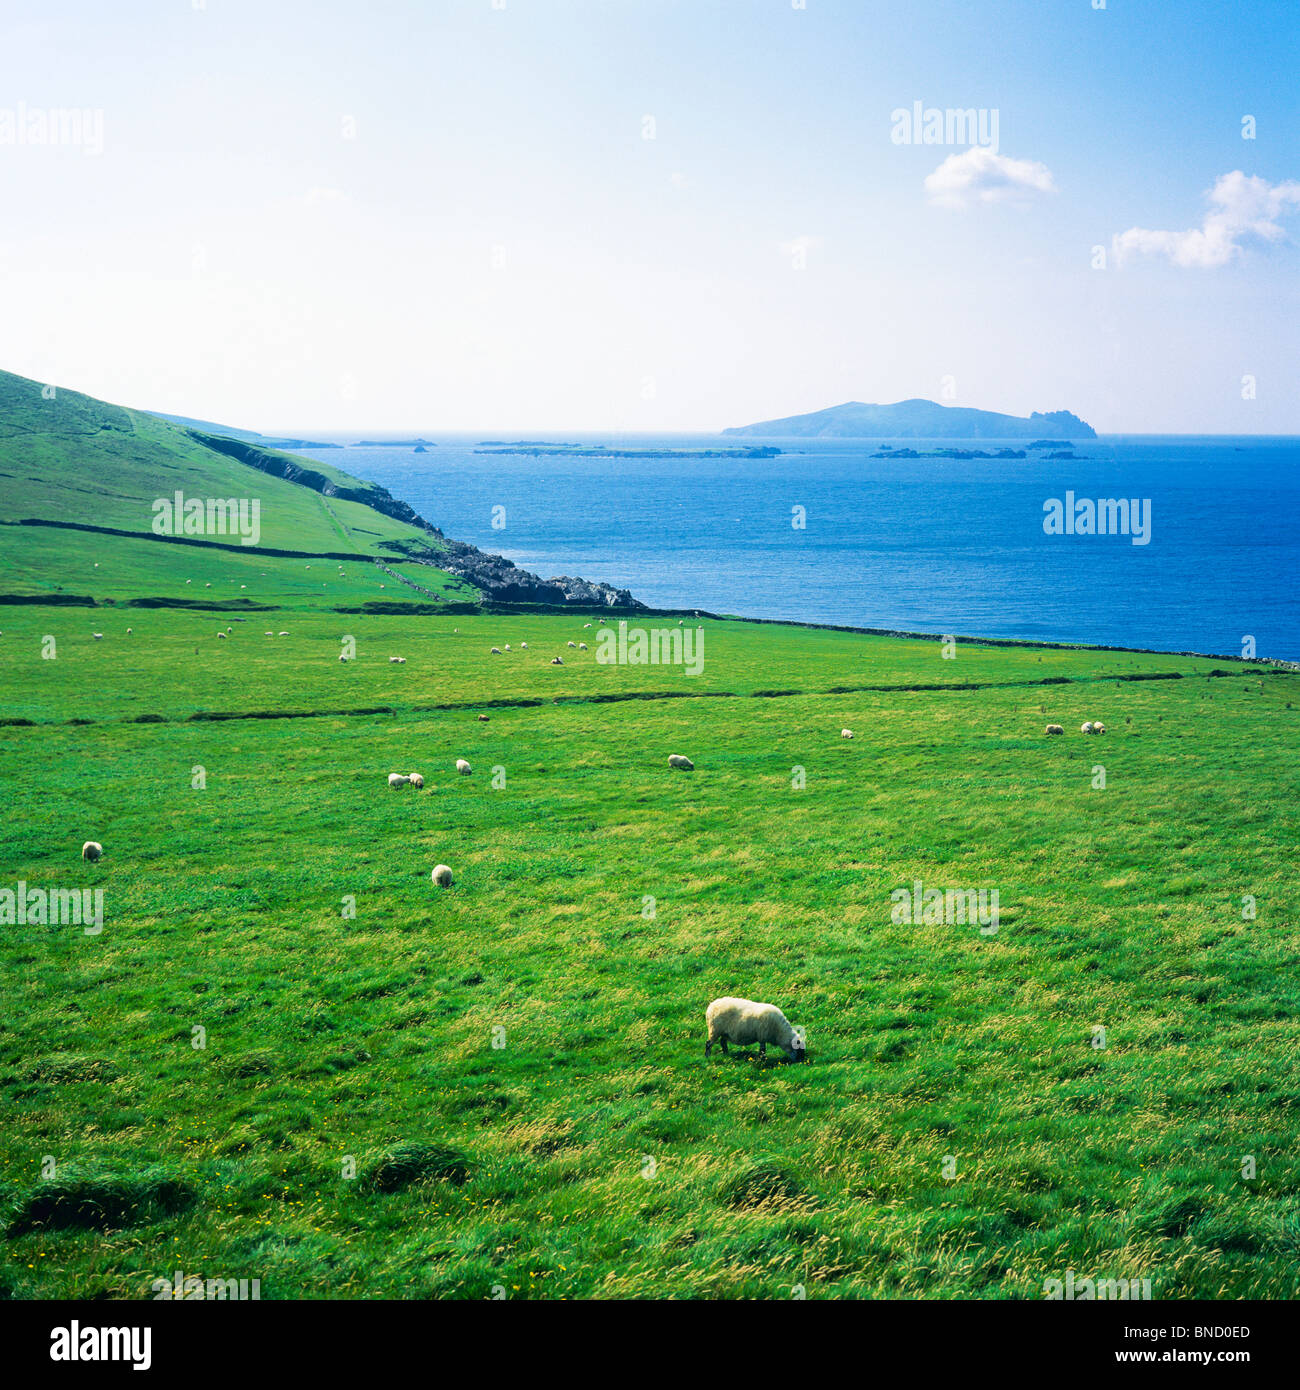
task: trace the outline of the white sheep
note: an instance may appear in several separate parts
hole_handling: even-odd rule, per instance
[[[410,779],[406,774],[390,773],[387,780],[390,788],[399,788],[407,785]]]
[[[520,644],[521,650],[527,650],[528,646],[527,642],[521,642]]]
[[[92,636],[94,640],[103,640],[103,634],[98,632],[94,632]]]
[[[225,640],[227,636],[225,632],[218,631],[216,635],[218,639]]]
[[[447,887],[451,886],[453,882],[453,874],[451,868],[444,864],[439,864],[432,870],[431,881],[438,886]]]
[[[340,653],[339,660],[341,663],[345,663],[348,661],[348,657],[344,654]]]
[[[489,722],[489,716],[485,714],[479,714],[477,718],[479,722]]]
[[[491,649],[491,654],[502,654],[500,648],[494,646]]]
[[[668,756],[668,764],[671,768],[689,771],[694,770],[694,765],[692,761],[683,755],[673,754]]]
[[[567,647],[571,649],[576,649],[576,643],[571,640],[567,642]]]
[[[511,651],[511,644],[506,643],[504,649],[506,652]]]
[[[853,732],[847,728],[841,730],[841,738],[852,739],[853,737]]]
[[[277,635],[282,637],[289,635],[289,631],[280,631]]]
[[[273,631],[268,630],[264,632],[264,637],[272,637],[275,635]]]
[[[1106,733],[1106,726],[1101,721],[1095,721],[1093,727],[1094,734],[1101,735]]]
[[[582,651],[588,651],[588,645],[584,642],[579,644],[578,645],[578,649]]]
[[[733,997],[722,997],[711,1002],[706,1010],[708,1037],[706,1044],[706,1059],[710,1054],[713,1043],[718,1041],[726,1054],[729,1042],[739,1045],[758,1043],[760,1056],[766,1057],[766,1046],[769,1042],[782,1048],[795,1063],[807,1060],[804,1041],[788,1021],[782,1011],[774,1005]]]
[[[88,841],[83,844],[82,853],[83,860],[92,862],[97,861],[102,857],[103,851],[102,845],[98,842],[92,841]]]
[[[1056,724],[1047,724],[1045,731],[1046,735],[1063,735],[1064,731],[1063,726]]]
[[[423,788],[424,784],[424,780],[422,775],[418,773],[412,773],[407,775],[407,779],[410,785],[414,787],[418,790]]]
[[[456,764],[456,769],[459,774],[464,775],[470,775],[472,772],[472,768],[469,762],[464,759],[457,759]]]
[[[564,664],[562,658],[558,657],[551,658],[551,664],[559,666]]]
[[[1090,721],[1086,721],[1080,727],[1081,734],[1090,735],[1094,732],[1094,724]]]

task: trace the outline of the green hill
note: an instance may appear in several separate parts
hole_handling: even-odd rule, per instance
[[[441,541],[340,493],[362,484],[319,465],[69,395],[45,403],[34,383],[0,376],[0,782],[13,809],[0,832],[0,1298],[148,1299],[159,1277],[258,1278],[263,1299],[508,1298],[1040,1298],[1052,1278],[1149,1279],[1152,1299],[1291,1297],[1300,1217],[1297,839],[1300,835],[1300,673],[1259,661],[961,640],[947,659],[939,641],[707,618],[690,624],[700,666],[599,661],[614,623],[682,630],[647,613],[522,612],[447,601],[474,592],[432,566],[388,562],[389,546]],[[348,561],[152,538],[150,502],[172,489],[263,497],[276,538],[357,554]],[[704,1047],[704,1007],[724,993],[772,1001],[807,1033],[808,1065]],[[421,772],[423,786],[390,787],[390,772]]]
[[[420,577],[389,571],[389,578],[366,577],[377,589],[367,600],[389,602],[392,589],[405,588],[407,600],[463,603],[484,598],[513,603],[640,606],[627,591],[577,578],[540,579],[501,557],[448,538],[385,489],[326,464],[268,447],[257,437],[216,425],[211,432],[0,371],[0,524],[56,531],[67,544],[61,548],[47,537],[22,546],[0,546],[0,597],[36,593],[104,594],[108,570],[91,589],[77,555],[85,551],[88,528],[146,538],[143,544],[188,552],[165,555],[128,546],[113,553],[131,571],[130,589],[141,599],[138,583],[152,580],[151,597],[191,598],[197,584],[219,590],[240,584],[231,594],[250,601],[279,597],[284,584],[297,593],[303,577],[296,569],[287,581],[282,573],[286,556],[416,563]],[[180,492],[185,509],[196,500],[245,503],[251,525],[256,503],[257,537],[251,546],[222,526],[220,507],[197,534],[180,539],[154,535],[156,508]],[[245,569],[252,562],[266,584],[250,584]],[[331,580],[320,580],[328,598]]]
[[[0,521],[11,522],[36,518],[64,525],[93,525],[152,536],[155,500],[172,498],[177,490],[196,498],[255,498],[260,502],[261,546],[314,554],[342,553],[433,558],[446,548],[440,537],[384,510],[398,507],[386,491],[326,465],[223,436],[211,435],[60,388],[53,391],[25,378],[0,371]]]

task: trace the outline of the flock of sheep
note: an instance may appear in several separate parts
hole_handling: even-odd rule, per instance
[[[782,1049],[793,1063],[806,1062],[806,1050],[803,1036],[776,1005],[728,996],[713,1000],[706,1008],[707,1038],[704,1052],[707,1059],[716,1041],[726,1054],[729,1042],[740,1046],[757,1044],[760,1057],[765,1057],[768,1043]],[[424,787],[424,776],[418,772],[402,773],[392,772],[387,777],[389,788],[398,789],[409,785],[421,791]],[[454,882],[453,870],[447,865],[438,863],[431,872],[431,881],[439,887],[451,887]],[[668,756],[668,766],[673,770],[694,771],[694,762],[684,755],[675,753]],[[103,856],[103,847],[98,841],[86,841],[82,850],[82,858],[93,863]],[[1101,735],[1106,733],[1105,723],[1090,719],[1079,727],[1083,735]],[[454,765],[459,775],[471,775],[473,766],[461,757]],[[1046,735],[1064,735],[1063,725],[1047,724]],[[567,642],[568,649],[588,650],[587,643]],[[843,727],[840,738],[853,739],[853,731]],[[392,656],[389,663],[406,664],[406,657]],[[551,658],[552,665],[563,665],[563,659],[558,656]],[[489,654],[503,655],[503,649],[493,646]],[[229,626],[225,632],[217,631],[219,639],[234,631]],[[528,650],[528,642],[520,642],[520,651]],[[489,716],[480,713],[477,720],[487,722]],[[505,643],[504,652],[512,651],[511,644]],[[102,639],[103,633],[93,633],[95,640]],[[267,630],[265,637],[276,635]],[[289,636],[287,631],[277,635]]]

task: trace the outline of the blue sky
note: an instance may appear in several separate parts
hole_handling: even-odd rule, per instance
[[[1300,433],[1300,93],[1300,6],[1277,2],[1094,0],[843,0],[503,0],[341,2],[138,0],[118,6],[50,0],[0,17],[1,367],[122,402],[270,430],[436,429],[707,430],[839,403],[921,397],[1017,413],[1068,407],[1107,432]],[[923,107],[997,112],[998,148],[895,143],[893,111]],[[87,110],[79,142],[41,143],[35,121],[55,108]]]

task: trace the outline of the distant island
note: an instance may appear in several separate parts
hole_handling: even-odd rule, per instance
[[[1068,411],[1035,412],[1026,418],[962,407],[949,407],[925,399],[912,399],[892,404],[869,404],[851,402],[808,414],[781,418],[723,430],[723,435],[740,436],[819,438],[932,439],[1035,439],[1034,447],[1042,447],[1048,442],[1059,445],[1071,439],[1094,439],[1097,433],[1087,423]],[[1060,440],[1044,441],[1042,437],[1048,431],[1064,437]]]
[[[377,440],[360,440],[352,447],[381,448],[400,448],[405,447],[417,449],[423,451],[436,446],[433,441],[422,438],[415,438],[411,439]]]
[[[1007,448],[1001,448],[991,453],[980,449],[965,449],[946,447],[934,450],[918,451],[913,448],[884,445],[872,456],[878,458],[903,459],[930,458],[945,458],[962,460],[975,459],[1024,459],[1027,451]]]
[[[678,458],[771,459],[781,454],[781,449],[770,446],[760,446],[734,449],[708,450],[688,448],[636,450],[611,448],[599,445],[539,445],[520,444],[475,448],[474,453],[482,455],[503,454],[532,456],[560,456],[578,458],[667,459]]]

